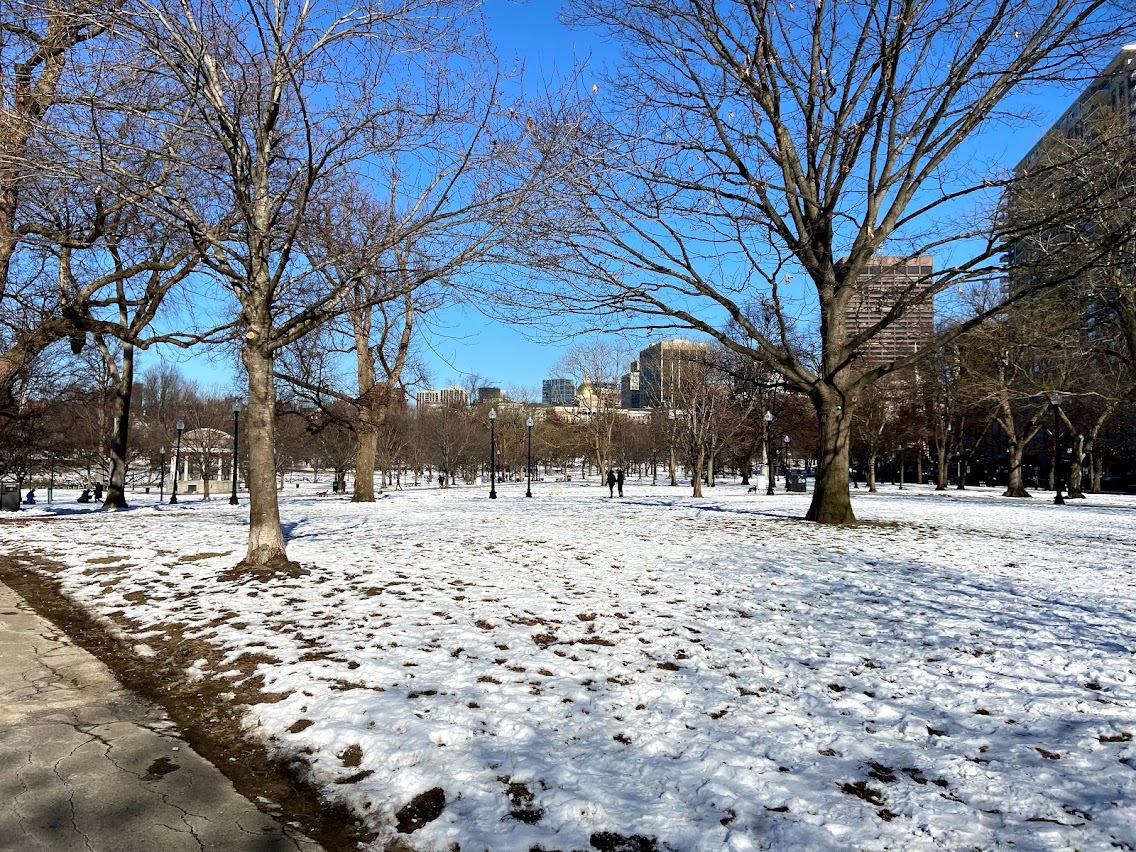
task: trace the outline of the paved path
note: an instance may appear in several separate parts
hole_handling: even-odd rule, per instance
[[[227,852],[322,852],[317,844],[282,826],[236,792],[230,781],[177,737],[165,713],[122,687],[98,659],[79,648],[31,610],[15,592],[0,583],[0,851],[5,852],[193,852],[220,850]]]

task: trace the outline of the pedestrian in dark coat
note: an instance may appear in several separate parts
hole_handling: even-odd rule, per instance
[[[94,498],[95,502],[101,502],[103,498],[103,486],[101,482],[96,482],[94,488]]]
[[[614,489],[617,482],[615,473],[613,469],[609,469],[607,474],[606,483],[609,488],[609,496],[614,497]]]
[[[625,477],[622,468],[618,468],[616,472],[616,481],[618,490],[618,494],[621,498],[623,495],[623,488]]]

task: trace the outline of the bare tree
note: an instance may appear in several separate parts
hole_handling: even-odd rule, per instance
[[[1006,497],[1030,497],[1023,479],[1023,466],[1027,446],[1046,425],[1052,392],[1075,386],[1074,378],[1087,354],[1080,329],[1069,321],[1069,313],[1060,294],[1049,294],[1025,301],[1016,309],[971,331],[959,346],[959,395],[964,407],[983,410],[999,428],[1006,441],[1008,458]]]
[[[892,371],[915,363],[983,317],[974,315],[919,350],[870,364],[861,356],[867,344],[914,308],[969,281],[997,273],[1000,259],[1017,237],[1003,220],[993,228],[991,212],[1012,175],[995,164],[975,160],[974,142],[985,133],[1001,132],[1016,119],[1009,98],[1029,84],[1074,76],[1130,23],[1106,0],[1017,0],[976,6],[893,0],[824,0],[794,4],[761,0],[584,0],[565,13],[571,22],[599,28],[624,45],[624,65],[597,97],[597,112],[610,94],[609,118],[598,127],[580,202],[593,212],[588,233],[573,242],[574,262],[561,279],[560,303],[624,325],[677,325],[697,329],[748,357],[767,360],[791,389],[808,395],[816,413],[820,439],[817,481],[807,519],[836,525],[854,521],[847,480],[851,416],[865,389]],[[931,254],[954,258],[939,270],[921,275],[869,327],[852,334],[845,313],[871,283],[872,258],[884,253],[907,259]],[[777,320],[771,336],[749,320],[752,306],[767,306]],[[725,332],[726,318],[747,331],[745,339]],[[987,304],[983,314],[992,316],[1001,306]]]
[[[716,452],[718,427],[731,393],[724,373],[717,369],[708,354],[699,360],[692,356],[685,359],[681,382],[676,383],[673,415],[681,427],[684,439],[686,466],[691,475],[692,497],[703,497],[702,485],[705,478],[711,484],[713,479],[712,461]]]
[[[185,127],[186,145],[167,153],[182,180],[161,195],[161,214],[195,239],[205,266],[237,301],[236,319],[244,335],[241,358],[248,377],[247,410],[250,516],[246,566],[286,565],[286,552],[274,480],[275,362],[278,353],[341,312],[347,281],[323,274],[341,256],[321,254],[307,238],[324,201],[344,182],[361,181],[426,142],[415,130],[427,126],[426,116],[447,117],[447,66],[485,48],[466,28],[465,0],[374,0],[344,12],[331,4],[268,0],[193,4],[140,0],[132,6],[133,37],[142,62],[156,71],[170,91],[165,112],[146,115],[152,121]],[[385,243],[365,244],[361,263],[382,267]],[[413,191],[417,173],[410,167],[406,179]],[[401,196],[402,188],[391,185],[382,191]]]
[[[200,338],[187,329],[160,335],[151,328],[140,334],[167,293],[184,275],[164,275],[183,265],[191,268],[192,243],[172,233],[157,237],[155,252],[141,251],[139,198],[172,179],[146,147],[162,147],[163,140],[144,133],[132,116],[153,106],[154,89],[122,59],[123,42],[116,26],[121,4],[93,2],[44,3],[15,1],[4,4],[0,20],[5,52],[15,59],[11,69],[0,65],[0,95],[6,104],[0,119],[0,333],[0,386],[6,387],[45,348],[68,337],[75,355],[82,350],[88,331],[108,336],[127,335],[131,344],[144,347],[160,340],[184,346]],[[126,292],[133,298],[140,327],[129,329],[116,310],[106,310]],[[163,286],[136,283],[148,271],[162,271]],[[180,242],[178,258],[167,250]]]
[[[568,348],[553,368],[556,374],[572,378],[578,389],[577,404],[580,410],[580,426],[588,435],[590,453],[595,460],[601,481],[606,477],[607,466],[612,459],[613,436],[620,403],[620,381],[623,370],[628,368],[632,355],[630,347],[623,343],[598,337],[590,341],[577,343]]]
[[[34,218],[23,220],[23,195],[39,185],[47,168],[47,141],[53,132],[48,123],[49,112],[83,88],[74,82],[81,70],[65,80],[65,71],[77,62],[79,50],[103,35],[113,19],[113,5],[85,0],[52,5],[17,0],[5,3],[0,11],[0,42],[3,46],[0,69],[0,301],[8,331],[0,358],[0,385],[6,386],[17,372],[25,368],[36,355],[52,343],[78,333],[88,291],[70,292],[63,281],[55,288],[33,273],[12,277],[12,262],[21,243],[40,228]]]

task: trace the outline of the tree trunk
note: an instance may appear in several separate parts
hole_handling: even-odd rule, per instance
[[[265,351],[254,341],[246,345],[241,354],[248,376],[247,435],[248,478],[250,521],[247,552],[243,563],[249,566],[262,566],[287,560],[284,539],[280,521],[279,506],[275,475],[274,437],[276,393],[273,378],[273,354]]]
[[[1070,468],[1068,478],[1068,498],[1084,498],[1083,486],[1084,436],[1077,433],[1074,439],[1072,453],[1068,456],[1070,460]]]
[[[856,523],[851,504],[849,487],[849,447],[851,428],[850,411],[839,409],[835,402],[819,397],[813,397],[813,403],[818,415],[819,435],[819,451],[814,492],[805,520],[830,525],[848,525]]]
[[[110,471],[107,495],[103,507],[107,509],[128,508],[125,496],[125,488],[129,439],[131,402],[133,387],[133,371],[134,349],[132,344],[123,341],[122,362],[120,368],[113,405],[113,428],[109,443]]]
[[[691,477],[691,485],[693,489],[691,496],[702,496],[702,470],[704,453],[699,452],[699,456],[694,460],[694,476]]]
[[[936,483],[935,491],[944,491],[948,489],[949,473],[949,460],[946,441],[937,443],[936,450],[937,460]]]
[[[1022,466],[1025,447],[1023,443],[1012,439],[1009,443],[1008,454],[1009,467],[1007,488],[1002,497],[1028,498],[1032,496],[1025,488],[1022,476]]]
[[[702,480],[706,462],[705,463],[706,455],[705,451],[700,445],[694,456],[694,470],[692,478],[692,497],[697,498],[703,497]]]
[[[669,458],[669,464],[670,486],[677,486],[677,465],[675,449],[673,443],[671,444]]]
[[[352,502],[375,502],[374,477],[376,463],[378,430],[371,421],[371,408],[360,408],[360,421],[355,429],[356,440],[355,477],[355,485]]]
[[[877,466],[877,457],[874,452],[870,452],[867,458],[867,479],[866,484],[870,493],[877,493],[877,474],[876,470]]]

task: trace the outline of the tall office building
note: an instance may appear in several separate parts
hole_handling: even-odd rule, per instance
[[[567,378],[549,378],[542,381],[542,403],[546,405],[574,405],[576,398],[576,387],[574,382]]]
[[[653,343],[638,354],[639,389],[642,407],[655,408],[673,405],[677,390],[681,383],[684,370],[689,374],[688,363],[705,358],[707,346],[683,338]]]
[[[644,407],[644,402],[641,384],[641,375],[638,361],[631,361],[629,372],[621,375],[620,398],[620,407],[624,409],[640,409]]]
[[[1029,179],[1032,167],[1043,188],[1042,197],[1048,195],[1064,204],[1066,191],[1061,185],[1061,169],[1051,176],[1045,168],[1035,168],[1050,145],[1056,148],[1059,161],[1071,155],[1060,143],[1065,140],[1103,141],[1103,155],[1098,151],[1092,153],[1086,164],[1091,169],[1095,156],[1105,186],[1113,186],[1112,177],[1123,168],[1126,150],[1136,153],[1136,45],[1124,46],[1042,137],[1016,167],[1017,177]],[[1019,290],[1036,283],[1051,267],[1051,258],[1064,247],[1084,245],[1084,238],[1094,239],[1124,226],[1123,220],[1108,222],[1112,210],[1124,210],[1131,195],[1120,194],[1102,203],[1103,210],[1086,216],[1101,215],[1104,221],[1091,221],[1072,227],[1076,223],[1063,222],[1036,235],[1023,238],[1004,257],[1009,268],[1008,285],[1012,290]],[[1108,313],[1106,302],[1090,299],[1086,306],[1086,325],[1095,323],[1094,315]],[[1079,185],[1068,187],[1074,195],[1088,185],[1091,197],[1096,176],[1082,171],[1075,179]],[[1115,140],[1101,140],[1099,133],[1102,126],[1124,135]],[[1112,127],[1096,123],[1113,118],[1118,122]],[[1027,192],[1036,188],[1035,184],[1027,183]]]
[[[901,298],[909,298],[932,284],[933,258],[927,255],[910,258],[881,256],[870,259],[859,280],[860,289],[847,306],[845,317],[848,337],[851,338],[879,322]],[[934,336],[934,299],[927,298],[909,307],[903,314],[864,343],[859,352],[865,363],[889,361],[912,354],[930,342]],[[841,276],[844,266],[843,259],[837,263],[837,276]]]
[[[1082,138],[1091,132],[1090,122],[1104,110],[1109,110],[1126,118],[1130,129],[1136,132],[1136,44],[1123,47],[1104,69],[1044,135],[1018,166],[1019,170],[1028,165],[1034,160],[1048,139],[1057,134],[1073,138]]]

